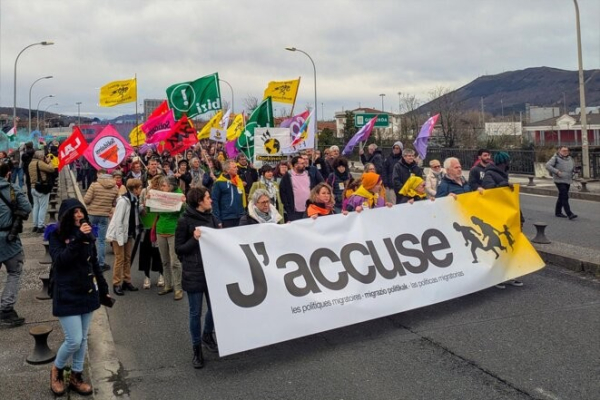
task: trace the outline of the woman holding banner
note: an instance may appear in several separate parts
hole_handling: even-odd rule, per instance
[[[307,206],[304,218],[310,218],[315,219],[320,216],[334,215],[335,213],[334,209],[335,203],[332,187],[327,184],[322,182],[318,184],[311,190],[309,199],[307,202]]]
[[[283,216],[272,203],[270,195],[265,189],[255,189],[252,193],[251,199],[248,205],[248,212],[240,220],[240,226],[257,224],[260,223],[283,223]]]
[[[186,200],[187,205],[186,209],[177,223],[175,235],[175,252],[182,261],[182,287],[187,293],[189,305],[189,326],[193,349],[193,358],[192,363],[194,368],[202,368],[204,364],[204,358],[202,353],[201,344],[205,346],[208,351],[217,352],[218,348],[213,336],[214,323],[212,316],[211,306],[199,243],[201,232],[198,227],[203,226],[214,228],[218,228],[218,222],[212,214],[212,201],[209,190],[204,187],[197,187],[189,190]],[[201,336],[201,320],[203,296],[206,298],[207,306],[204,329]]]

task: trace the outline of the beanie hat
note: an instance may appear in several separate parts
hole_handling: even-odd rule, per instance
[[[366,189],[370,191],[372,189],[380,182],[381,182],[381,178],[379,174],[372,172],[367,172],[362,174],[362,186]]]
[[[498,165],[501,164],[508,164],[510,160],[510,156],[508,153],[504,152],[499,152],[495,154],[493,158],[494,162],[494,164]]]
[[[401,151],[402,150],[404,149],[403,145],[401,141],[398,141],[394,143],[393,146],[393,147],[398,146],[399,146]]]

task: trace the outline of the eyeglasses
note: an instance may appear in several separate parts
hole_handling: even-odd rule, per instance
[[[255,204],[259,205],[265,205],[270,203],[270,200],[263,200],[265,201],[260,201]]]
[[[439,168],[442,166],[440,165],[433,165],[435,166],[431,166],[431,168]]]

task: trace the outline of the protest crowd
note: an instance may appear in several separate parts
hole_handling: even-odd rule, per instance
[[[134,263],[143,275],[142,290],[158,289],[158,295],[180,302],[187,293],[193,368],[204,367],[203,348],[211,352],[218,352],[211,306],[201,252],[201,226],[219,229],[233,229],[238,226],[260,224],[284,224],[307,218],[320,218],[335,214],[361,213],[368,209],[399,206],[408,207],[419,201],[433,201],[437,198],[501,187],[510,187],[508,175],[510,155],[481,148],[466,180],[460,159],[430,160],[428,171],[424,169],[417,142],[413,150],[396,141],[390,154],[384,155],[375,143],[359,150],[363,171],[351,171],[347,156],[359,141],[364,142],[368,136],[357,137],[353,145],[341,152],[337,145],[319,151],[307,146],[274,162],[264,162],[256,169],[249,151],[231,152],[223,142],[197,137],[193,130],[193,140],[188,142],[185,135],[170,146],[136,146],[113,168],[99,168],[86,157],[78,157],[68,162],[85,194],[83,204],[73,198],[62,202],[56,225],[44,226],[50,188],[65,158],[56,141],[36,152],[29,142],[9,154],[0,152],[0,237],[7,236],[12,214],[9,198],[13,198],[24,214],[33,214],[33,232],[43,234],[49,242],[54,267],[53,312],[59,318],[66,338],[52,367],[51,390],[58,395],[65,393],[68,387],[82,394],[92,393],[92,387],[81,376],[91,315],[101,305],[112,306],[115,296],[129,295],[139,290],[133,283]],[[2,263],[7,266],[9,277],[3,292],[0,321],[3,326],[19,326],[25,322],[14,310],[23,260],[22,248],[18,240],[11,249],[2,247]],[[577,218],[568,205],[569,176],[573,167],[567,150],[561,149],[546,167],[554,176],[560,192],[556,210],[556,217]],[[74,360],[69,382],[65,382],[63,372],[70,356]],[[90,291],[73,290],[56,295],[65,282]],[[114,251],[114,265],[106,265],[105,256],[107,245]],[[495,286],[500,289],[524,285],[520,281],[512,280]],[[191,133],[186,123],[174,131]],[[201,323],[203,299],[208,308]],[[171,140],[165,136],[156,143]]]

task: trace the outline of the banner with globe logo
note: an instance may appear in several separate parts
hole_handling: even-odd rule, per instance
[[[255,128],[254,143],[255,167],[259,167],[266,163],[266,164],[275,165],[282,161],[287,159],[287,156],[282,153],[282,149],[289,147],[291,143],[290,128]]]

